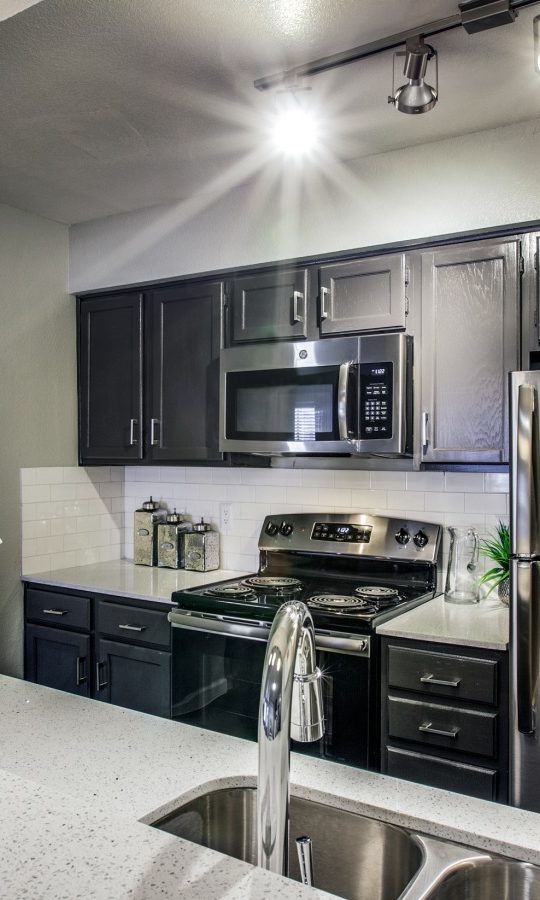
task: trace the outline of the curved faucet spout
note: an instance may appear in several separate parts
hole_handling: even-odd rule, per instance
[[[290,735],[301,741],[314,741],[323,736],[324,726],[320,670],[316,666],[315,642],[313,621],[307,606],[299,601],[292,601],[282,605],[276,614],[267,645],[261,691],[258,734],[259,748],[259,768],[257,802],[258,846],[258,865],[281,874],[288,874],[289,754]]]

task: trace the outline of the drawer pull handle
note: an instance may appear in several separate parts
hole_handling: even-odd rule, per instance
[[[452,687],[454,688],[459,686],[461,679],[457,678],[452,680],[436,679],[433,675],[429,675],[420,677],[420,682],[428,684],[432,684],[440,686],[448,687]]]
[[[106,663],[98,661],[96,664],[96,691],[104,690],[103,689],[108,686],[108,681],[100,682],[100,667],[104,667]]]
[[[137,632],[142,632],[147,629],[146,628],[142,626],[133,625],[129,624],[120,624],[118,625],[119,629],[120,629]]]
[[[433,727],[431,722],[419,725],[418,731],[425,733],[432,734],[453,739],[457,737],[459,731],[459,727],[455,727],[450,731],[439,729]]]
[[[76,664],[76,686],[79,686],[87,682],[87,676],[83,674],[83,663],[86,667],[86,656],[81,657],[77,657]]]
[[[60,616],[66,615],[69,612],[66,610],[51,608],[47,608],[49,609],[43,609],[42,611],[44,614]]]

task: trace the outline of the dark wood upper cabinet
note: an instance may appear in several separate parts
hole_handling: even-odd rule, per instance
[[[319,318],[321,335],[328,335],[390,329],[404,329],[406,324],[406,295],[407,277],[406,256],[402,254],[390,254],[378,257],[370,257],[348,262],[330,264],[319,268]]]
[[[148,413],[148,456],[150,461],[201,460],[218,460],[222,458],[218,448],[219,372],[219,354],[222,343],[223,286],[221,282],[209,283],[188,283],[152,292],[149,296],[152,324],[151,398]]]
[[[232,280],[232,342],[261,341],[305,338],[307,334],[307,268],[276,268],[274,271],[237,277]]]
[[[143,457],[142,419],[143,413],[143,295],[139,292],[80,300],[79,311],[79,451],[81,464],[105,459],[117,462],[139,460]]]

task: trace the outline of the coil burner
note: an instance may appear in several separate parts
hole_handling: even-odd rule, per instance
[[[256,595],[253,589],[245,585],[236,583],[229,585],[217,585],[207,589],[206,593],[211,595],[219,599],[236,599],[238,598],[244,600],[255,599]]]
[[[303,586],[302,582],[295,578],[286,576],[253,576],[244,580],[243,584],[249,588],[264,592],[280,594],[296,592],[302,590]]]
[[[364,586],[355,588],[355,594],[363,600],[375,604],[380,609],[393,606],[400,602],[401,598],[397,589],[383,586]]]
[[[375,607],[366,600],[348,595],[326,594],[328,595],[315,595],[307,600],[308,605],[317,608],[325,609],[339,612],[342,611],[355,611],[370,612],[375,611]]]

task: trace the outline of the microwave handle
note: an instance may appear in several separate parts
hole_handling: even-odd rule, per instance
[[[339,371],[337,398],[337,414],[340,440],[349,440],[349,432],[347,418],[348,394],[349,377],[351,362],[340,364]]]

